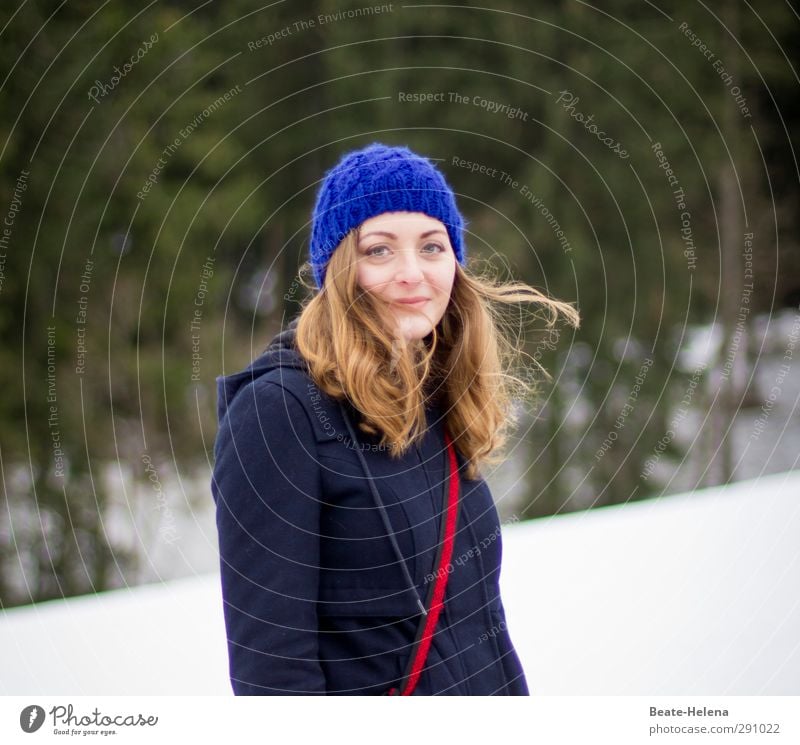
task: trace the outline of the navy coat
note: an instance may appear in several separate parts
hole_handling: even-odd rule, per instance
[[[348,407],[358,442],[351,441],[339,404],[316,387],[293,343],[296,318],[245,371],[218,379],[218,429],[211,489],[216,506],[223,597],[232,687],[235,695],[315,694],[346,695],[382,694],[400,681],[422,617],[420,608],[433,577],[436,548],[445,504],[446,454],[440,409],[433,404],[427,411],[428,427],[424,441],[397,461],[379,447],[379,437],[360,432],[354,408]],[[461,481],[460,510],[445,599],[426,664],[413,695],[529,695],[525,676],[510,637],[499,589],[502,545],[498,515],[486,482],[464,478],[464,459],[457,453]],[[363,453],[379,495],[377,505],[355,448]]]

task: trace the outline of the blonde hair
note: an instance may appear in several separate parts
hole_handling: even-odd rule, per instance
[[[550,298],[523,282],[502,283],[491,277],[474,275],[457,263],[450,301],[440,322],[425,339],[406,343],[391,333],[395,320],[386,302],[357,285],[357,229],[353,229],[330,256],[323,287],[304,304],[297,323],[296,344],[316,385],[335,399],[347,398],[364,417],[358,427],[371,434],[381,435],[381,445],[398,458],[424,435],[427,424],[424,407],[429,397],[439,397],[448,432],[467,463],[466,478],[478,478],[482,464],[494,465],[504,460],[501,451],[510,428],[518,421],[514,403],[537,391],[530,375],[521,376],[514,370],[525,355],[503,330],[510,325],[502,319],[501,307],[530,302],[545,312],[547,329],[554,326],[560,314],[576,329],[580,323],[579,313],[570,305]],[[549,379],[549,375],[533,357],[533,365]],[[300,273],[310,270],[306,263]]]

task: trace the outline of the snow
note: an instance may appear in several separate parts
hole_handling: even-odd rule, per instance
[[[533,695],[798,695],[800,687],[800,472],[791,472],[680,495],[534,521],[504,532],[504,557],[501,584],[511,635],[522,659]]]
[[[787,472],[690,493],[504,526],[501,587],[510,631],[534,695],[799,695],[800,685],[800,472]],[[0,692],[4,695],[230,695],[219,575],[210,574],[8,610],[0,616]]]

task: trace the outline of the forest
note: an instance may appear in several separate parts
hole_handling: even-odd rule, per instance
[[[490,477],[505,520],[524,520],[658,497],[796,467],[800,441],[797,407],[800,322],[800,169],[798,165],[800,15],[791,3],[614,0],[595,6],[579,0],[388,4],[324,0],[270,3],[167,0],[145,4],[35,1],[5,3],[0,11],[0,359],[0,602],[3,608],[159,579],[148,542],[191,553],[180,526],[211,504],[209,488],[216,420],[216,377],[242,369],[297,312],[314,287],[300,269],[307,257],[314,194],[322,176],[345,151],[375,141],[407,145],[435,161],[453,186],[466,218],[470,270],[524,281],[580,310],[581,328],[546,328],[539,314],[518,306],[505,314],[531,364],[521,373],[536,383],[536,397],[520,402],[521,423],[508,447],[508,462]]]

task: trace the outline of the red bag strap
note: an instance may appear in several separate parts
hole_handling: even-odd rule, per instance
[[[412,695],[426,662],[439,616],[443,607],[446,587],[450,572],[446,569],[451,561],[453,551],[459,506],[459,487],[458,468],[454,446],[446,429],[444,433],[445,443],[448,455],[449,471],[445,490],[447,495],[445,516],[442,521],[436,561],[435,580],[429,591],[426,605],[427,613],[423,616],[402,681],[398,687],[392,687],[385,695]]]

